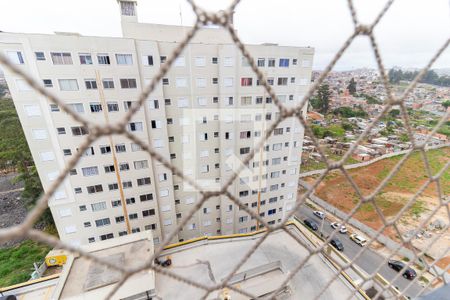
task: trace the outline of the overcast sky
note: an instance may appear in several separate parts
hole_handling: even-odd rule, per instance
[[[345,39],[352,33],[352,24],[346,0],[243,0],[237,8],[235,16],[235,26],[244,42],[252,44],[266,42],[297,46],[311,46],[315,48],[314,69],[324,68]],[[387,67],[398,66],[416,68],[424,66],[437,50],[450,36],[450,0],[397,0],[381,22],[375,32],[380,46],[381,53]],[[15,0],[11,1],[1,0],[0,5],[0,30],[12,32],[26,32],[49,33],[56,31],[78,32],[84,35],[109,36],[121,36],[119,9],[116,0]],[[140,22],[182,25],[191,25],[194,21],[194,15],[188,4],[183,0],[138,0],[138,16]],[[336,66],[337,70],[376,66],[366,37],[359,37],[352,45]],[[356,0],[355,5],[361,21],[365,23],[371,22],[386,1],[376,0]],[[197,0],[196,3],[210,10],[225,8],[230,1],[222,0]],[[450,68],[450,47],[435,64],[435,68]]]

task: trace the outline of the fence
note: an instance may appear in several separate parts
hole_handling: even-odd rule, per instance
[[[388,1],[371,24],[361,24],[352,1],[348,0],[348,7],[354,30],[339,49],[324,71],[312,85],[299,103],[293,108],[286,108],[277,96],[274,89],[268,82],[234,29],[232,22],[232,14],[238,8],[239,0],[234,0],[227,9],[219,12],[208,12],[197,6],[193,0],[187,0],[197,17],[196,22],[160,69],[122,120],[110,125],[101,126],[94,123],[71,110],[63,101],[47,90],[38,82],[9,62],[4,55],[0,53],[0,64],[22,78],[36,91],[57,105],[74,119],[89,129],[89,135],[79,147],[78,153],[72,157],[51,186],[41,198],[22,224],[9,228],[0,230],[0,242],[20,237],[26,237],[74,252],[113,269],[122,272],[122,278],[112,289],[107,298],[111,298],[124,283],[135,273],[151,269],[158,273],[162,273],[182,282],[193,285],[204,290],[204,300],[214,291],[227,288],[248,297],[252,295],[236,286],[230,284],[230,280],[261,243],[256,243],[243,257],[236,266],[230,266],[231,273],[220,282],[212,286],[204,286],[192,278],[186,278],[169,270],[162,270],[153,264],[153,258],[158,257],[179,230],[186,226],[188,221],[201,206],[212,197],[225,196],[265,227],[267,235],[280,228],[292,237],[291,232],[284,227],[284,222],[275,225],[270,225],[252,209],[244,205],[236,196],[231,194],[227,189],[238,177],[244,167],[258,152],[280,123],[287,118],[296,118],[304,127],[306,132],[311,138],[327,168],[297,201],[294,209],[285,215],[285,222],[289,219],[311,194],[313,190],[331,170],[341,171],[360,197],[355,208],[343,219],[344,223],[349,222],[354,213],[362,204],[370,202],[376,209],[383,224],[381,228],[373,233],[368,245],[378,238],[386,227],[391,226],[398,230],[395,222],[416,200],[426,187],[435,183],[439,192],[440,204],[431,212],[431,216],[448,203],[443,200],[440,180],[442,175],[450,167],[450,160],[435,174],[431,171],[428,159],[425,153],[425,145],[431,137],[444,123],[450,115],[448,110],[425,140],[420,142],[415,141],[404,101],[414,89],[420,80],[449,45],[450,39],[447,39],[431,58],[428,64],[422,69],[400,97],[395,97],[392,92],[374,33],[374,29],[389,9],[394,1]],[[190,177],[185,175],[155,150],[126,129],[126,125],[166,74],[178,56],[201,28],[209,24],[219,25],[228,32],[239,51],[248,61],[252,70],[280,113],[254,148],[248,153],[240,167],[228,181],[216,192],[206,192]],[[118,265],[90,254],[77,247],[61,241],[43,232],[33,229],[33,225],[46,209],[48,201],[91,143],[102,137],[115,134],[122,135],[143,148],[152,158],[171,170],[174,175],[178,176],[201,193],[201,198],[181,220],[173,232],[165,237],[150,260],[137,267]],[[351,44],[359,36],[365,37],[369,40],[387,96],[382,111],[371,123],[348,150],[339,162],[328,161],[301,112],[310,98]],[[380,119],[384,115],[394,106],[399,107],[412,147],[370,196],[362,196],[361,192],[344,167],[344,163],[354,152],[356,148]],[[394,220],[389,221],[381,214],[380,209],[374,199],[378,193],[396,173],[414,150],[421,151],[428,177],[427,181],[407,203]],[[305,266],[309,259],[327,246],[329,239],[333,238],[334,234],[316,250],[308,249],[309,254],[296,265],[293,272],[289,273],[277,291],[267,297],[272,298]],[[339,273],[350,266],[339,267],[338,272],[328,281],[314,298],[319,299],[324,292],[340,276]],[[417,261],[420,254],[413,250],[412,260],[407,263],[408,266]],[[367,248],[362,248],[350,263],[352,265],[356,259],[362,255]],[[374,297],[377,297],[391,287],[390,283]],[[360,287],[368,280],[372,280],[374,273],[360,283]],[[402,246],[409,243],[411,239],[402,239]],[[357,293],[356,289],[348,299]],[[436,265],[437,258],[430,266]],[[419,226],[424,227],[425,221]],[[395,254],[401,249],[396,249]]]

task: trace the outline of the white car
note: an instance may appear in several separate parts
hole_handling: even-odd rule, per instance
[[[322,219],[326,218],[325,217],[325,216],[324,212],[318,211],[313,211],[313,214],[319,218]]]
[[[339,228],[339,232],[345,234],[343,233],[347,233],[347,228],[343,225],[339,224],[341,223],[334,222],[330,224],[333,229]]]
[[[350,234],[350,239],[356,243],[357,244],[363,247],[364,246],[366,245],[367,241],[364,237],[361,236],[356,234],[352,234],[351,236]]]

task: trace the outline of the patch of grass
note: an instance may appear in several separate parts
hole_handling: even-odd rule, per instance
[[[426,206],[424,202],[419,200],[416,200],[413,204],[410,209],[411,213],[417,218],[421,216],[420,215],[424,212],[428,210],[427,209]]]
[[[422,276],[418,279],[421,281],[425,283],[426,284],[430,283],[429,282],[429,281],[426,277]]]
[[[51,248],[47,245],[40,244],[30,240],[27,240],[13,247],[0,249],[0,287],[9,286],[29,280],[30,276],[33,271],[33,263],[42,261]]]

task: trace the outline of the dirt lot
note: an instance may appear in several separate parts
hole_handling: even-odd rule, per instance
[[[27,211],[20,199],[22,184],[14,184],[10,181],[18,174],[12,173],[0,176],[0,228],[6,228],[15,225],[19,224],[26,218]],[[10,246],[18,242],[16,241],[11,241],[1,244],[0,242],[0,247],[6,246]]]
[[[400,169],[376,197],[376,202],[381,211],[380,215],[372,204],[364,204],[356,211],[355,218],[375,229],[379,229],[383,224],[381,216],[388,220],[394,218],[426,181],[428,177],[421,153],[414,153],[408,158]],[[446,224],[450,221],[446,206],[436,211],[429,221],[425,221],[439,205],[437,184],[433,183],[426,188],[396,223],[400,232],[404,236],[424,222],[427,230],[413,240],[413,244],[420,249],[427,248],[435,235],[441,231],[429,227],[430,222],[438,220]],[[348,212],[353,209],[359,200],[357,193],[341,172],[334,172],[326,177],[316,190],[318,196],[342,210]],[[398,156],[380,161],[366,167],[350,170],[349,173],[352,179],[364,195],[370,195],[403,157]],[[450,147],[426,152],[430,167],[434,176],[450,159]],[[450,246],[450,229],[426,252],[435,257],[439,257],[447,251]],[[450,197],[450,172],[448,168],[441,177],[440,186],[443,196]],[[385,230],[385,234],[398,241],[400,240],[397,232],[393,227],[389,227]],[[449,256],[440,261],[442,265],[449,262]],[[307,178],[308,182],[313,183],[316,178]]]

